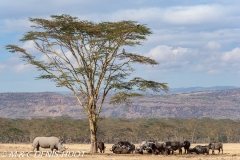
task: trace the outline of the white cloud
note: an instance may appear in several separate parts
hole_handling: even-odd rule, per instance
[[[193,66],[193,71],[200,72],[205,71],[206,70],[205,66],[201,64],[197,64],[194,68]]]
[[[213,21],[211,20],[216,20],[224,14],[223,9],[223,7],[218,5],[198,5],[196,6],[181,6],[168,8],[164,13],[164,15],[163,17],[164,21],[175,24],[200,24],[206,22]]]
[[[0,72],[5,70],[6,66],[5,64],[0,64]]]
[[[71,61],[72,61],[74,57],[73,56],[71,52],[69,51],[68,51],[64,53],[67,58]],[[48,57],[44,54],[42,54],[42,55],[39,59],[40,61],[44,61],[49,62],[49,61]],[[58,50],[55,51],[60,55],[64,57],[64,54],[63,56],[62,51]],[[51,56],[56,57],[57,56],[53,55]],[[50,56],[52,55],[48,55]]]
[[[21,73],[29,71],[34,67],[31,67],[31,65],[21,64],[17,64],[19,65],[15,65],[13,68],[14,72],[17,73]]]
[[[219,70],[210,70],[206,73],[213,75],[216,75],[221,73],[221,71]]]
[[[103,14],[98,13],[94,14],[79,15],[79,17],[96,21],[107,20],[111,21],[128,20],[136,20],[144,23],[148,22],[154,23],[154,25],[164,25],[168,24],[181,25],[193,25],[191,24],[197,25],[202,24],[200,25],[205,25],[217,23],[222,23],[223,20],[230,21],[234,20],[234,11],[236,10],[236,6],[225,6],[213,4],[207,4],[205,5],[180,6],[169,7],[167,8],[162,8],[157,6],[155,7],[142,8],[134,9],[124,9],[118,10],[115,12],[110,13],[112,14],[106,13],[101,13]]]
[[[14,56],[11,57],[3,61],[0,65],[0,71],[4,72],[5,73],[11,72],[15,73],[19,73],[28,72],[32,71],[33,67],[30,66],[32,65],[25,65],[25,61],[23,64],[23,62],[20,58],[21,54],[19,53],[14,53]]]
[[[223,54],[222,59],[224,62],[234,63],[235,62],[240,63],[240,48],[236,47],[238,48],[236,48],[231,51],[227,52]]]
[[[145,56],[150,57],[154,59],[160,63],[159,68],[160,68],[166,71],[169,70],[169,71],[180,70],[192,64],[197,55],[197,51],[192,49],[179,47],[175,48],[164,45],[160,45],[150,50]]]
[[[72,56],[72,52],[68,51],[65,53],[65,54],[67,58],[71,61],[75,60],[74,59],[73,54]]]
[[[173,61],[177,60],[184,59],[184,57],[191,56],[193,55],[189,55],[192,53],[191,49],[178,47],[179,48],[175,48],[164,45],[160,45],[150,50],[150,52],[146,55],[149,56],[155,59],[162,61]]]
[[[14,53],[14,56],[11,57],[4,62],[7,64],[11,64],[9,65],[15,64],[20,62],[20,53]]]
[[[4,19],[0,20],[0,34],[7,33],[15,32],[19,31],[23,32],[29,30],[31,25],[30,21],[26,18],[27,19]]]
[[[178,47],[176,48],[164,45],[160,45],[152,49],[146,54],[144,55],[150,57],[156,60],[161,64],[155,67],[159,69],[159,71],[171,72],[174,71],[179,71],[179,70],[187,72],[201,72],[213,75],[219,74],[234,73],[239,73],[240,67],[240,48],[236,48],[230,51],[222,53],[221,51],[217,51],[213,52],[211,50],[208,52],[187,48]]]
[[[28,52],[26,53],[30,53],[32,55],[38,55],[39,53],[39,51],[35,48],[35,44],[34,41],[28,41],[24,42],[24,44],[22,45],[22,49],[23,48]]]
[[[162,9],[160,8],[143,8],[141,9],[136,9],[120,10],[116,12],[109,16],[110,15],[105,15],[107,19],[108,16],[111,21],[127,20],[131,20],[144,21],[159,20],[161,17]]]
[[[221,48],[221,44],[215,41],[212,41],[208,42],[206,46],[205,45],[206,49],[213,50],[217,50]]]
[[[42,55],[39,59],[41,61],[49,62],[49,60],[47,56],[46,55]]]
[[[180,28],[167,28],[156,30],[154,30],[152,35],[149,37],[147,42],[144,42],[144,44],[153,44],[157,45],[162,44],[175,47],[180,46],[187,48],[196,48],[200,49],[204,47],[205,49],[210,50],[218,50],[225,49],[225,47],[239,44],[239,40],[240,28],[224,29],[219,29],[212,31],[188,31],[188,28],[182,30],[181,26]]]

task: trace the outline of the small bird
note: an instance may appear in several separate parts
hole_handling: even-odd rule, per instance
[[[137,23],[137,27],[141,26],[139,25],[141,24]]]
[[[126,53],[124,48],[123,47],[122,53],[125,54]]]

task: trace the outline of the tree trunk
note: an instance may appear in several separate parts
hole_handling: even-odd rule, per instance
[[[92,119],[89,119],[90,125],[90,129],[91,143],[90,153],[97,153],[97,125],[96,120]]]
[[[195,127],[192,133],[192,143],[194,143],[195,130]]]

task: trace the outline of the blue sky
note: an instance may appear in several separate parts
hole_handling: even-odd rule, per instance
[[[160,64],[154,67],[148,66],[137,66],[135,76],[140,76],[146,79],[162,82],[166,82],[170,88],[191,87],[200,86],[200,87],[223,86],[235,86],[240,87],[240,0],[128,0],[61,0],[23,0],[19,1],[13,0],[0,0],[0,92],[31,92],[54,91],[65,91],[65,88],[56,88],[54,83],[44,80],[34,80],[40,74],[34,67],[26,65],[19,58],[19,54],[13,54],[5,50],[4,46],[7,44],[14,44],[32,49],[31,43],[21,43],[18,41],[24,33],[30,30],[30,24],[28,17],[37,18],[49,18],[50,15],[59,14],[68,14],[79,17],[79,19],[92,21],[94,22],[111,21],[132,20],[137,21],[141,24],[146,24],[153,32],[143,44],[142,46],[128,48],[128,52],[135,52],[156,59]]]

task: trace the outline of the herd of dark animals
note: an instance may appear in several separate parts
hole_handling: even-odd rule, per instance
[[[190,142],[188,141],[181,142],[177,141],[159,142],[160,141],[154,142],[156,141],[147,140],[149,141],[143,141],[140,145],[135,148],[135,145],[127,141],[119,141],[113,145],[111,149],[109,150],[116,154],[129,154],[127,153],[143,154],[144,149],[147,153],[156,154],[168,154],[166,155],[173,154],[177,149],[179,152],[179,154],[182,154],[182,148],[184,148],[184,153],[186,154],[190,154],[194,153],[199,154],[209,154],[209,150],[211,149],[212,150],[212,154],[214,154],[214,150],[219,150],[218,154],[219,154],[221,150],[223,155],[223,144],[220,142],[214,142],[204,146],[198,145],[193,148],[190,148]],[[49,148],[53,151],[55,149],[59,151],[64,151],[68,149],[66,148],[62,145],[63,141],[56,137],[36,137],[33,142],[32,146],[32,150],[33,152],[36,148],[38,152],[40,147],[43,148]],[[97,142],[97,147],[100,151],[100,153],[104,153],[105,151],[106,146],[105,146],[104,142]]]
[[[182,148],[184,148],[184,153],[187,154],[209,154],[209,150],[212,150],[212,154],[215,154],[213,150],[219,150],[218,155],[222,150],[222,155],[223,153],[223,145],[221,142],[217,142],[211,143],[208,145],[203,146],[199,145],[195,146],[194,148],[190,148],[190,142],[188,141],[181,142],[177,141],[171,142],[172,141],[164,142],[157,142],[149,140],[147,141],[142,141],[142,142],[139,146],[135,147],[135,145],[127,141],[119,141],[115,144],[114,144],[110,150],[111,151],[116,154],[127,154],[132,153],[139,154],[143,154],[144,150],[148,153],[151,154],[157,154],[155,155],[162,154],[168,154],[166,155],[173,154],[177,149],[179,152],[179,154],[182,154]],[[97,146],[100,151],[100,153],[104,153],[106,146],[105,148],[104,142],[97,142]]]

